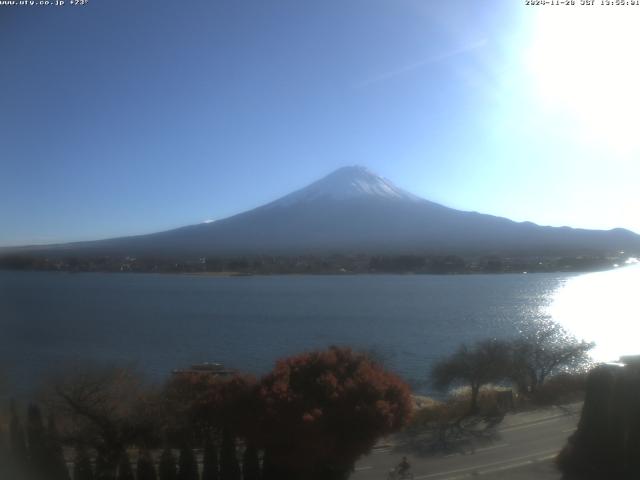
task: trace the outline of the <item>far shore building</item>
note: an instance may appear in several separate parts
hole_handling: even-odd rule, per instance
[[[196,364],[192,365],[188,368],[182,369],[175,369],[171,372],[173,376],[188,375],[203,375],[224,378],[233,375],[234,371],[226,368],[222,363],[212,363],[206,362],[204,363]]]

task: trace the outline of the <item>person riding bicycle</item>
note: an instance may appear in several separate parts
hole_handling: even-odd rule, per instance
[[[410,465],[406,457],[407,456],[403,456],[401,461],[398,465],[396,470],[401,477],[401,478],[407,474],[408,474],[410,469]]]
[[[408,480],[413,479],[413,475],[410,471],[410,465],[406,457],[403,457],[400,463],[389,471],[387,478],[387,480]]]

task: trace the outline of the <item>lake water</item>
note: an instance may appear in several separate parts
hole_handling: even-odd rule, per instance
[[[640,278],[640,269],[634,266],[609,272],[585,275],[559,274],[436,276],[416,275],[206,277],[180,275],[19,272],[0,271],[0,360],[16,389],[25,389],[49,372],[77,362],[135,363],[153,378],[163,378],[170,370],[199,362],[218,361],[230,367],[258,374],[269,371],[277,358],[302,351],[337,344],[375,350],[391,368],[409,380],[418,391],[426,391],[425,380],[432,361],[453,351],[461,343],[489,337],[506,337],[550,314],[584,338],[603,344],[597,354],[615,358],[620,353],[634,353],[640,350],[635,292]],[[607,301],[610,296],[616,297],[615,306]]]

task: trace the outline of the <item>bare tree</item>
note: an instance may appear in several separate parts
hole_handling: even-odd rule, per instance
[[[477,401],[480,388],[486,384],[500,381],[508,376],[509,346],[507,342],[496,340],[483,340],[471,346],[461,345],[454,354],[437,362],[431,372],[431,379],[436,388],[445,389],[457,384],[469,386],[471,390],[471,399],[469,413],[476,413],[478,409]]]
[[[521,393],[534,393],[550,375],[564,371],[571,371],[583,369],[590,364],[588,352],[593,348],[595,344],[577,340],[574,336],[570,335],[561,325],[551,320],[546,320],[536,324],[535,328],[526,331],[518,338],[512,341],[510,345],[511,355],[510,363],[511,367],[510,377]]]
[[[48,404],[60,420],[61,430],[66,440],[79,445],[92,447],[106,463],[109,469],[114,469],[124,449],[129,445],[146,441],[153,434],[154,420],[154,407],[153,396],[138,374],[132,368],[106,367],[92,366],[69,374],[54,381],[47,397]]]

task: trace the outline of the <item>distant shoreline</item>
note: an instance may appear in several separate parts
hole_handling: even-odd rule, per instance
[[[101,272],[136,273],[165,273],[215,277],[226,277],[272,275],[317,275],[408,274],[421,275],[516,274],[539,273],[583,273],[609,270],[638,260],[634,256],[620,252],[616,255],[607,254],[589,255],[494,255],[472,256],[420,254],[313,254],[282,256],[270,256],[266,255],[176,258],[166,257],[100,256],[60,256],[14,255],[0,256],[0,269],[34,271]]]
[[[73,274],[85,274],[89,273],[134,275],[138,274],[157,275],[167,275],[208,278],[230,278],[253,277],[281,277],[304,276],[332,276],[336,277],[371,276],[439,276],[445,277],[452,276],[508,275],[561,274],[584,274],[615,270],[627,266],[622,266],[589,270],[550,270],[529,272],[525,271],[520,272],[514,271],[482,272],[484,271],[470,272],[442,273],[424,272],[299,272],[267,273],[254,273],[229,271],[219,272],[186,272],[154,271],[124,271],[102,270],[86,270],[20,269],[0,268],[0,272],[23,272],[27,273],[42,272]]]

